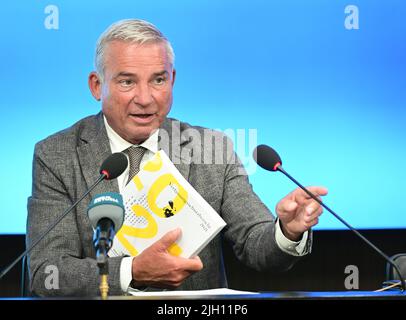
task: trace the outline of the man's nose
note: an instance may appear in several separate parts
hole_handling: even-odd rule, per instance
[[[136,91],[133,99],[135,103],[141,106],[147,106],[153,102],[152,90],[148,84],[139,84]]]

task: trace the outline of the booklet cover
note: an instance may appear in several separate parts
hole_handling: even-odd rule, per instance
[[[182,228],[182,236],[168,249],[171,254],[188,258],[195,256],[217,235],[226,224],[220,216],[180,173],[162,149],[142,166],[139,172],[127,185],[122,193],[125,207],[125,220],[122,227],[115,236],[112,247],[109,252],[110,257],[125,255],[135,256],[157,241],[168,232],[178,227]]]

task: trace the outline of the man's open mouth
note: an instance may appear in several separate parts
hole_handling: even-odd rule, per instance
[[[151,114],[151,113],[147,114],[131,114],[131,117],[136,121],[140,123],[147,123],[153,120],[155,116],[155,113]]]
[[[153,114],[134,114],[133,116],[139,117],[142,118],[147,118],[153,116]]]

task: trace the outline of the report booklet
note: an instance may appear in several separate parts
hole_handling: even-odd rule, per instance
[[[209,204],[190,184],[180,173],[162,149],[141,167],[139,173],[130,181],[122,192],[125,208],[125,222],[114,238],[112,247],[109,252],[110,257],[125,255],[136,256],[145,249],[157,241],[168,232],[179,227],[183,230],[181,237],[168,250],[172,255],[188,258],[195,256],[217,235],[226,224],[220,216]]]

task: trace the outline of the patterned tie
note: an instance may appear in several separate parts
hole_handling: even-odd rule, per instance
[[[140,168],[140,164],[144,154],[146,150],[147,149],[141,146],[132,146],[123,151],[124,152],[129,156],[129,162],[130,166],[128,179],[127,184],[131,181],[134,176],[139,172]]]

